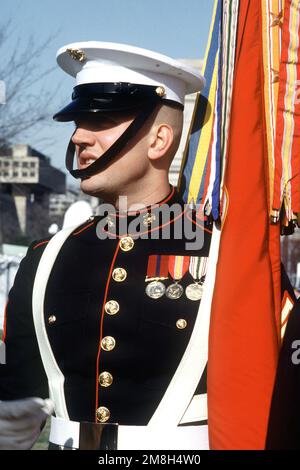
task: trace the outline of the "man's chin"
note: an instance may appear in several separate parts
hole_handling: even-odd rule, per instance
[[[97,183],[97,177],[96,179],[94,175],[90,177],[85,179],[81,181],[80,185],[80,189],[86,194],[96,197],[101,197],[101,194],[106,190],[99,184],[99,180]]]

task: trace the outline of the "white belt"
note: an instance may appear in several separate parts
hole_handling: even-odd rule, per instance
[[[118,425],[118,432],[117,449],[120,450],[209,450],[208,435],[208,425],[195,425],[176,427],[162,427],[158,430],[151,429],[147,426],[134,426]],[[51,429],[49,439],[50,442],[59,446],[64,446],[79,449],[80,423],[59,418],[51,417]]]

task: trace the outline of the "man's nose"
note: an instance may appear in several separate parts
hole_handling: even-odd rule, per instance
[[[82,127],[78,126],[75,131],[72,137],[72,142],[76,145],[94,145],[95,143],[95,138],[92,132]]]

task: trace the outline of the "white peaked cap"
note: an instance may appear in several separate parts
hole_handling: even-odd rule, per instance
[[[164,99],[172,100],[184,104],[185,95],[201,91],[205,84],[205,80],[198,70],[186,65],[179,61],[164,55],[141,48],[123,44],[93,41],[70,43],[57,51],[57,63],[67,73],[76,78],[76,85],[95,83],[116,83],[121,82],[141,85],[162,86],[165,91]]]

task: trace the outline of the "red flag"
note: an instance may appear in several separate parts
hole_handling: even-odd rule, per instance
[[[278,353],[278,299],[273,292],[277,289],[280,269],[278,228],[271,228],[269,224],[267,149],[264,120],[263,71],[261,21],[261,1],[241,0],[239,16],[236,60],[225,184],[228,195],[228,211],[223,223],[211,315],[208,370],[208,407],[210,431],[210,448],[215,449],[264,449],[266,432]]]

